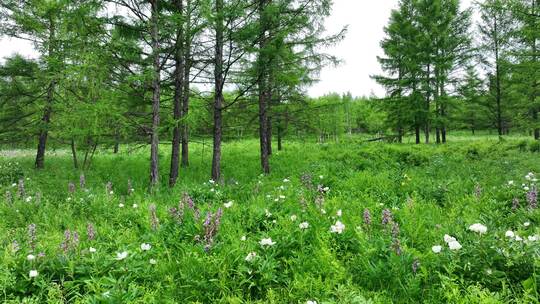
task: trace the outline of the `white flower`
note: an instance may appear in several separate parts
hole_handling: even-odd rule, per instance
[[[31,198],[33,197],[30,196],[26,197],[25,201],[28,202],[29,202],[33,199]]]
[[[323,179],[325,177],[323,175],[319,175],[319,179]]]
[[[13,182],[12,187],[16,187],[17,185],[18,184],[14,183]]]
[[[507,232],[506,230],[505,236],[509,238],[514,238],[515,235],[513,231],[509,230]]]
[[[455,241],[450,241],[448,244],[450,250],[458,250],[462,248],[461,244],[458,241],[454,240]]]
[[[283,190],[285,190],[285,186],[282,185],[278,187],[278,189]]]
[[[540,236],[538,235],[534,235],[532,236],[528,236],[528,240],[532,242],[537,241],[540,239]]]
[[[326,214],[326,211],[323,209],[320,210],[321,214]]]
[[[330,228],[330,229],[332,233],[336,233],[340,234],[344,231],[345,227],[345,225],[341,222],[339,220],[337,221],[336,222],[334,226],[333,224]]]
[[[118,206],[119,208],[123,208],[124,206],[123,202],[122,204],[121,202]]]
[[[442,248],[442,246],[438,245],[434,245],[436,246],[432,246],[432,251],[437,254],[441,252]]]
[[[301,229],[305,229],[309,228],[309,223],[307,222],[303,222],[299,224],[299,228]]]
[[[285,183],[289,183],[290,181],[290,180],[286,178],[282,181]]]
[[[102,296],[106,298],[110,297],[110,291],[107,291],[103,293],[102,292]]]
[[[523,240],[520,236],[516,234],[515,236],[515,240],[518,241],[523,241]]]
[[[30,278],[33,278],[38,276],[38,271],[36,270],[30,270],[29,275]]]
[[[528,191],[531,189],[527,186],[526,186],[522,188],[524,189],[522,190]]]
[[[97,250],[95,248],[91,247],[89,249],[90,254],[91,253],[95,253]]]
[[[265,209],[265,213],[266,217],[271,217],[272,215],[272,213],[267,209]]]
[[[280,199],[284,199],[287,198],[283,195],[280,195],[279,197]]]
[[[128,252],[126,251],[122,251],[124,252],[118,252],[116,256],[116,260],[122,260],[126,258],[127,258],[128,254]]]
[[[290,216],[290,220],[292,221],[296,221],[297,220],[297,216],[293,214],[293,215]]]
[[[27,256],[27,260],[30,261],[34,260],[36,257],[34,255],[30,254],[28,255]]]
[[[305,303],[308,304],[317,304],[317,301],[311,300],[309,300]]]
[[[215,189],[213,188],[210,189],[211,192],[215,192]]]
[[[455,241],[457,240],[453,237],[447,234],[445,234],[444,237],[444,241],[448,244],[450,242]]]
[[[339,218],[340,217],[342,216],[342,211],[343,210],[339,209],[336,214]]]
[[[246,239],[247,239],[245,235],[241,237],[241,241],[246,241]]]
[[[150,258],[149,263],[153,265],[157,264],[157,261],[155,259],[151,259]]]
[[[530,222],[526,222],[522,224],[525,226],[526,227],[530,226]]]
[[[509,186],[514,185],[514,181],[512,180],[510,180],[509,182],[508,180],[508,184]]]
[[[110,191],[109,194],[112,195],[115,193],[112,191]]]
[[[250,252],[250,254],[249,252],[245,258],[245,261],[250,262],[254,260],[256,258],[257,254],[256,252]]]
[[[134,208],[138,208],[138,205],[137,204],[133,204],[132,207]]]
[[[325,187],[322,189],[326,192],[328,192],[330,190],[329,187]]]
[[[271,238],[264,238],[259,242],[261,246],[271,246],[275,245],[275,241],[274,243]]]
[[[210,184],[214,184],[216,182],[214,180],[210,179],[209,182]]]
[[[487,232],[487,227],[479,223],[472,224],[474,225],[469,226],[469,230],[476,232],[480,234],[483,234]]]
[[[224,207],[227,208],[228,208],[232,207],[233,203],[233,201],[229,201],[226,203],[224,203]]]
[[[492,274],[492,270],[491,269],[487,269],[486,272],[489,276],[490,275]]]
[[[147,243],[142,243],[140,247],[142,251],[147,251],[151,249],[151,245]]]

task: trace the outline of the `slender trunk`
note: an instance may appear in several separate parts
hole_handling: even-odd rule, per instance
[[[268,129],[267,132],[268,154],[268,155],[272,155],[272,119],[269,115],[267,125]],[[269,107],[270,109],[270,104]]]
[[[259,126],[260,148],[260,157],[263,173],[268,174],[270,171],[269,165],[268,118],[268,108],[271,96],[270,93],[271,88],[269,88],[269,76],[267,55],[263,51],[266,47],[268,42],[267,31],[266,32],[267,26],[264,10],[268,0],[259,0],[259,13],[261,25],[261,36],[262,38],[259,44],[259,56],[258,61],[260,77],[259,78]]]
[[[427,70],[427,90],[425,104],[425,115],[424,113],[425,119],[425,124],[424,128],[425,138],[425,142],[427,145],[430,141],[430,123],[429,119],[430,113],[430,102],[431,96],[430,91],[431,91],[430,87],[431,83],[430,79],[431,71],[431,67],[428,63]]]
[[[540,110],[538,106],[533,109],[533,123],[535,124],[534,131],[534,140],[540,140],[539,113]],[[530,100],[533,105],[538,96],[538,92],[539,82],[538,78],[534,77],[533,76],[532,92]],[[537,45],[537,35],[532,40],[532,52],[533,56],[532,57],[533,65],[536,66],[538,61],[537,52],[538,52]],[[538,14],[537,7],[538,0],[532,0],[532,14]]]
[[[441,143],[441,129],[437,127],[436,130],[436,143],[439,144]]]
[[[184,83],[182,109],[183,116],[184,118],[188,115],[189,111],[190,91],[190,86],[191,78],[190,80],[191,62],[191,15],[188,14],[191,12],[191,0],[186,0],[186,12],[188,13],[187,17],[188,17],[186,30],[185,32],[186,36],[185,41],[185,50]],[[181,153],[181,163],[182,167],[189,167],[189,124],[185,119],[182,126],[181,143],[182,148]]]
[[[443,121],[442,122],[441,132],[442,142],[443,144],[447,142],[446,135],[447,131],[445,122],[444,121],[446,115],[445,108],[445,104],[441,105],[441,117]]]
[[[503,134],[502,112],[501,99],[501,83],[500,79],[501,75],[499,57],[499,40],[497,36],[493,38],[494,40],[495,62],[496,76],[495,74],[496,88],[496,105],[497,125],[497,129],[500,138]],[[494,20],[494,33],[498,33],[497,25],[498,25],[496,17]]]
[[[221,152],[222,130],[223,87],[223,27],[223,0],[215,0],[215,7],[216,20],[215,33],[215,49],[214,78],[215,82],[213,111],[214,117],[213,140],[213,154],[211,176],[213,180],[219,182],[221,177]]]
[[[52,107],[54,100],[54,93],[56,85],[56,81],[52,79],[47,89],[46,103],[41,121],[42,121],[39,134],[38,140],[38,144],[35,162],[35,168],[40,169],[44,168],[44,163],[46,147],[46,144],[48,136],[48,130],[51,118],[52,111]],[[48,69],[49,74],[52,74],[52,68],[50,63],[55,52],[55,34],[56,36],[55,28],[55,24],[51,16],[49,20],[49,44],[48,49],[49,65]],[[52,77],[54,75],[49,75]]]
[[[77,158],[75,142],[73,138],[71,138],[71,142],[70,144],[71,146],[72,156],[74,164],[74,168],[77,169],[78,169],[78,162]]]
[[[278,122],[277,131],[277,139],[278,151],[281,151],[282,149],[282,128],[280,124]]]
[[[119,152],[119,144],[120,140],[119,135],[117,131],[115,131],[115,140],[113,149],[113,153],[116,154]]]
[[[158,15],[159,13],[157,4],[158,0],[152,0],[151,5],[152,13],[151,18],[151,36],[153,60],[153,75],[152,86],[153,90],[152,103],[152,117],[151,140],[150,172],[150,185],[152,189],[159,184],[159,158],[158,154],[159,146],[160,102],[160,50],[159,43],[158,20]]]
[[[420,125],[417,123],[415,126],[415,140],[416,144],[420,144],[421,140],[420,139]]]
[[[175,63],[174,80],[173,112],[173,118],[175,121],[175,125],[173,131],[171,159],[169,178],[169,186],[173,187],[176,183],[179,171],[180,145],[181,129],[180,120],[183,115],[182,111],[183,91],[184,86],[183,82],[184,78],[184,63],[183,42],[184,38],[183,29],[183,25],[178,27],[176,35],[175,53],[174,58]],[[183,14],[183,0],[175,0],[175,6],[178,14]]]

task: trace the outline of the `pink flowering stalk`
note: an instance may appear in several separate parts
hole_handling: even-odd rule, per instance
[[[5,196],[5,200],[8,206],[12,206],[13,204],[13,196],[11,192],[10,191],[6,191]]]
[[[24,181],[23,179],[19,179],[18,184],[18,194],[19,198],[23,199],[25,196],[25,188]]]
[[[70,181],[68,184],[68,191],[70,194],[74,194],[75,192],[75,185],[74,183]]]
[[[96,235],[96,231],[93,224],[92,223],[88,223],[87,226],[87,237],[89,241],[91,241],[95,240]]]
[[[86,184],[86,179],[84,173],[81,173],[79,179],[80,188],[83,189],[85,188]]]
[[[204,234],[205,250],[208,251],[210,250],[219,229],[223,212],[222,208],[219,208],[216,213],[217,214],[212,214],[212,212],[207,212],[205,220],[203,224]]]
[[[30,248],[32,253],[35,249],[37,240],[36,233],[36,225],[33,223],[28,226],[29,245]]]
[[[391,211],[388,209],[384,209],[382,212],[382,224],[383,226],[387,226],[389,224],[393,222],[392,215]]]
[[[526,197],[529,204],[529,207],[532,209],[536,209],[538,204],[538,191],[536,186],[532,186],[530,190],[527,193]]]
[[[157,216],[156,204],[151,204],[149,207],[150,216],[151,222],[151,226],[153,230],[157,230],[157,229],[159,225],[159,220]]]
[[[364,224],[368,227],[370,227],[372,222],[371,215],[369,209],[365,208],[363,214],[363,218]]]

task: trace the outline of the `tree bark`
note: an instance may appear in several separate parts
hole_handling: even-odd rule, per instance
[[[214,79],[215,83],[213,112],[214,116],[213,141],[213,152],[211,176],[213,180],[219,182],[221,177],[221,152],[222,130],[222,119],[223,97],[223,45],[224,41],[223,34],[223,0],[215,0],[215,7],[216,20],[215,31],[215,46]]]
[[[259,0],[259,12],[261,36],[262,37],[259,46],[258,62],[259,68],[259,81],[258,85],[259,91],[259,126],[260,148],[260,158],[262,170],[264,174],[270,173],[269,161],[268,122],[268,109],[271,96],[271,89],[269,86],[269,76],[267,55],[265,55],[263,51],[266,47],[268,42],[267,29],[268,28],[264,11],[268,0]]]
[[[175,124],[173,131],[171,158],[169,178],[169,186],[174,187],[178,177],[179,169],[180,147],[181,129],[180,120],[183,115],[182,110],[184,82],[184,66],[183,39],[184,41],[183,24],[177,28],[174,61],[175,61],[174,82],[173,111],[173,117]],[[178,14],[183,14],[183,0],[176,0],[174,3]]]
[[[74,164],[74,168],[77,169],[78,169],[78,162],[77,158],[75,142],[73,138],[71,138],[71,142],[70,144],[71,146],[72,156]]]
[[[158,25],[158,0],[153,0],[151,3],[151,37],[153,60],[153,74],[152,87],[153,91],[152,102],[152,117],[151,140],[150,172],[150,185],[152,189],[159,184],[159,158],[158,154],[159,148],[159,135],[160,113],[160,51]]]
[[[46,147],[46,144],[48,136],[48,130],[51,118],[52,111],[52,107],[54,100],[54,93],[56,85],[56,80],[52,79],[49,84],[47,91],[46,102],[41,122],[40,130],[38,140],[38,144],[35,162],[35,168],[40,169],[44,168],[44,163]],[[48,49],[49,63],[48,70],[49,74],[53,74],[53,70],[51,65],[51,61],[55,54],[55,37],[56,33],[54,20],[50,16],[49,21],[49,38],[48,36],[49,44]],[[53,77],[52,75],[49,76]]]
[[[267,132],[268,154],[269,156],[272,155],[272,120],[271,116],[268,116],[268,120],[267,125],[268,129]],[[268,111],[270,111],[270,106],[269,104]]]
[[[420,144],[420,126],[421,125],[417,124],[415,126],[415,140],[416,144]]]
[[[277,131],[277,139],[278,151],[282,151],[282,128],[280,124],[278,122]]]

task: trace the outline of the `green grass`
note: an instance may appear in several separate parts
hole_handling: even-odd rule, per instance
[[[529,172],[540,172],[539,154],[527,148],[535,144],[517,136],[501,142],[488,135],[475,139],[464,134],[449,138],[448,145],[426,145],[367,143],[356,137],[342,139],[339,143],[286,142],[284,151],[275,151],[271,159],[272,174],[260,176],[257,140],[228,142],[223,149],[223,182],[217,186],[209,182],[211,150],[208,144],[192,144],[190,168],[181,168],[179,184],[172,190],[163,185],[153,194],[148,194],[148,151],[141,149],[128,153],[130,147],[122,147],[120,155],[98,151],[90,170],[86,172],[86,190],[78,186],[80,171],[73,169],[69,153],[60,150],[47,156],[45,171],[34,171],[32,154],[19,151],[1,152],[2,192],[11,191],[14,201],[1,200],[0,209],[0,301],[10,303],[303,303],[312,300],[322,303],[537,303],[539,295],[540,242],[527,239],[540,233],[540,211],[529,208],[521,183],[531,184],[523,178]],[[208,212],[215,214],[220,206],[224,212],[211,246],[204,239],[204,221]],[[187,206],[181,220],[170,215],[169,209],[177,206],[187,192],[200,212],[200,218]],[[166,185],[170,146],[164,144],[161,148],[161,179]],[[66,230],[79,233],[79,243],[70,241],[66,251],[61,248]],[[452,252],[442,239],[445,234],[453,235],[463,247]],[[31,249],[27,226],[36,223],[35,251]],[[157,207],[158,228],[153,230],[149,208],[154,203]],[[473,223],[482,223],[489,230],[481,235],[467,229]],[[383,226],[380,215],[385,208],[392,212],[393,222]],[[25,186],[25,196],[18,199],[16,182],[22,174]],[[339,220],[346,226],[342,234],[332,233],[329,228]],[[96,227],[96,239],[89,240],[86,229],[90,222]],[[504,234],[510,229],[526,241],[509,240]],[[263,248],[258,241],[270,237],[276,245]],[[128,258],[116,260],[117,252],[128,251]],[[371,214],[371,225],[363,222],[366,209]],[[106,194],[105,184],[111,181],[114,194]],[[127,195],[128,179],[132,180],[134,194]],[[75,193],[68,193],[69,180],[77,185]],[[444,247],[439,255],[431,251],[434,244]],[[151,243],[151,250],[141,251],[141,243]],[[257,256],[251,262],[244,260],[251,251]],[[520,200],[520,208],[512,209],[514,197]],[[317,190],[317,185],[330,188],[325,194]],[[301,221],[310,223],[306,230],[298,228]],[[29,270],[39,271],[38,277],[29,278]],[[26,256],[31,253],[39,257],[30,262]],[[17,241],[20,250],[14,250],[12,241]],[[234,201],[231,208],[223,208],[228,201]],[[395,253],[399,242],[400,254]]]

